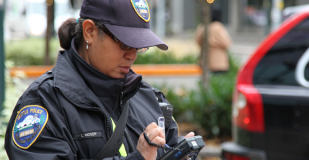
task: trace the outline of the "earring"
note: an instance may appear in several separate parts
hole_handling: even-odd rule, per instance
[[[87,51],[88,49],[88,41],[86,41],[87,45],[86,46]]]

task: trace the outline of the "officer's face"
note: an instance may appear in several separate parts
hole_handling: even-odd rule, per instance
[[[125,74],[127,74],[137,57],[136,49],[132,49],[128,51],[122,50],[120,47],[120,42],[116,42],[108,36],[104,34],[103,38],[99,33],[98,28],[96,28],[98,32],[93,32],[93,35],[92,44],[90,45],[88,50],[86,50],[87,58],[88,63],[103,73],[113,78],[124,78]]]

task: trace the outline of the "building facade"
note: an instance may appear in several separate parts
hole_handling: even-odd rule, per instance
[[[283,9],[287,7],[293,6],[304,5],[309,4],[309,0],[214,0],[212,6],[219,6],[222,11],[222,21],[227,27],[231,32],[239,32],[254,31],[261,32],[267,34],[272,30],[272,26],[277,25],[276,23],[281,23],[282,19],[281,14]],[[168,35],[174,35],[181,34],[185,32],[194,30],[199,23],[202,23],[202,0],[166,0],[166,4],[169,11],[169,18],[166,22],[167,31]]]

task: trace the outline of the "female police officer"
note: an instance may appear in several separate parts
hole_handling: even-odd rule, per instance
[[[129,109],[123,138],[119,144],[121,144],[116,153],[104,153],[112,156],[103,159],[155,159],[163,155],[163,151],[152,146],[147,143],[142,133],[145,132],[152,142],[161,145],[166,143],[171,146],[177,143],[178,134],[176,122],[172,121],[164,131],[155,123],[163,115],[158,102],[159,98],[162,102],[169,103],[160,92],[155,93],[149,85],[142,81],[141,75],[135,74],[130,68],[137,57],[137,53],[144,53],[148,47],[155,46],[166,51],[167,47],[149,28],[150,13],[146,0],[84,0],[81,8],[79,20],[70,19],[63,23],[58,32],[61,46],[66,50],[59,53],[56,66],[33,82],[17,102],[7,129],[5,143],[5,148],[10,159],[54,159],[65,159],[70,160],[95,158],[103,147],[111,148],[115,145],[105,146],[115,129],[115,125],[122,116],[122,111]],[[188,137],[193,136],[192,132]]]

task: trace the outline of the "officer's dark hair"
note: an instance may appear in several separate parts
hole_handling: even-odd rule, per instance
[[[87,19],[79,18],[78,21],[74,18],[70,18],[65,21],[62,24],[59,28],[58,30],[58,34],[60,43],[60,46],[64,49],[69,49],[71,46],[71,42],[74,37],[75,37],[74,45],[75,45],[77,49],[80,43],[81,43],[84,38],[83,37],[83,26],[82,28],[83,22]],[[103,23],[99,22],[93,21],[95,24],[99,29],[99,35],[100,37],[104,37],[105,34],[102,29],[105,28],[106,28]]]

